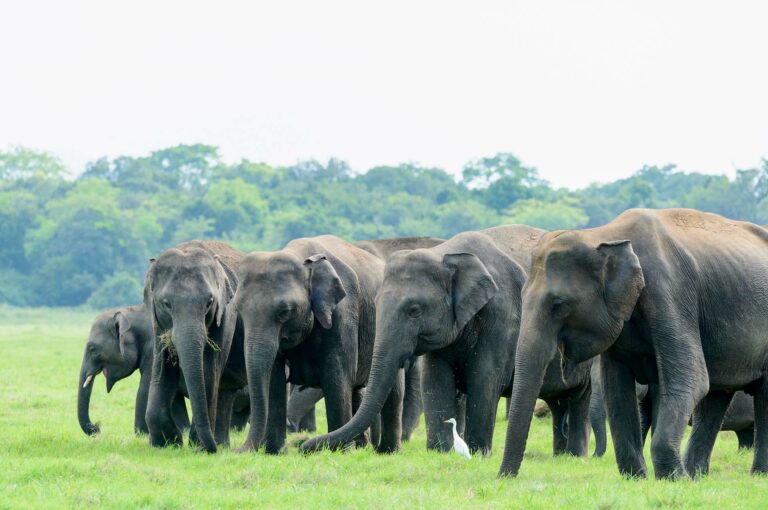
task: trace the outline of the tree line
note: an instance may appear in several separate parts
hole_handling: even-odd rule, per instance
[[[245,160],[232,164],[224,162],[216,147],[199,144],[170,147],[139,157],[102,158],[89,164],[74,180],[54,155],[17,146],[0,154],[0,302],[18,306],[75,306],[85,304],[99,308],[140,302],[147,260],[174,245],[189,239],[221,239],[244,251],[278,249],[293,238],[331,233],[353,240],[419,235],[449,237],[461,231],[480,229],[505,223],[520,223],[547,229],[591,227],[605,223],[631,207],[691,207],[761,224],[768,222],[768,159],[758,168],[738,170],[733,178],[722,175],[680,172],[674,165],[644,167],[628,178],[575,190],[553,187],[511,153],[501,153],[467,163],[458,179],[441,169],[407,163],[396,166],[378,166],[357,174],[343,160],[307,161],[283,168]]]

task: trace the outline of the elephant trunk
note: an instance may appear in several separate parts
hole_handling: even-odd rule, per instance
[[[536,401],[541,388],[546,370],[555,353],[556,344],[554,335],[547,337],[541,337],[541,329],[531,324],[523,317],[521,330],[516,353],[514,376],[504,453],[499,475],[512,477],[518,474],[525,450],[528,435]]]
[[[95,374],[88,374],[88,365],[84,357],[80,373],[78,389],[78,401],[77,408],[79,424],[84,433],[88,435],[92,435],[96,434],[100,431],[99,426],[91,422],[89,415],[89,409],[90,401],[93,385],[92,379]]]
[[[209,453],[215,453],[217,449],[211,426],[203,366],[203,353],[205,348],[207,336],[205,327],[201,320],[196,322],[183,322],[178,327],[175,322],[172,331],[172,340],[177,352],[178,358],[188,393],[193,415],[193,423],[200,446]],[[211,378],[215,374],[209,374]]]
[[[362,434],[371,426],[383,407],[396,380],[397,375],[405,360],[413,354],[413,349],[405,349],[389,348],[397,343],[381,341],[377,338],[375,343],[371,369],[363,399],[359,408],[350,421],[340,428],[323,436],[319,436],[303,443],[300,448],[301,453],[309,453],[325,448],[336,450],[346,445]]]
[[[261,445],[265,436],[268,415],[270,386],[272,371],[277,356],[279,333],[275,327],[259,330],[250,326],[246,329],[245,340],[245,358],[250,400],[250,425],[248,435],[242,449],[247,450],[257,450]]]

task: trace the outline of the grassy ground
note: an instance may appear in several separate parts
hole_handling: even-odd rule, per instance
[[[766,508],[768,504],[768,477],[750,477],[751,454],[739,453],[734,433],[721,433],[714,453],[711,475],[700,481],[661,482],[653,480],[624,480],[618,476],[611,449],[603,459],[551,458],[550,421],[535,419],[521,475],[515,480],[496,480],[504,438],[504,422],[498,418],[493,456],[465,461],[457,456],[426,452],[423,423],[401,453],[383,457],[365,449],[343,454],[323,453],[306,459],[298,456],[294,445],[284,456],[268,457],[261,454],[235,454],[227,451],[211,456],[184,449],[151,449],[145,437],[135,437],[132,432],[133,402],[138,377],[118,383],[109,396],[104,390],[103,378],[97,378],[92,400],[92,418],[101,422],[102,433],[93,439],[82,434],[76,421],[76,390],[80,359],[93,312],[78,310],[17,310],[0,307],[0,508],[100,507],[105,508],[233,508],[244,507],[283,508],[528,508]],[[325,430],[323,411],[320,407],[320,429]],[[240,445],[244,434],[237,434],[234,444]]]

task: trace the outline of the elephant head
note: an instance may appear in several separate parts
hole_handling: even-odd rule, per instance
[[[610,349],[631,316],[645,284],[642,268],[629,240],[594,243],[583,232],[554,232],[544,236],[534,251],[530,275],[523,288],[521,323],[516,354],[514,383],[512,391],[505,449],[500,475],[513,476],[517,474],[523,456],[533,410],[547,367],[559,349],[561,355],[561,372],[565,379],[576,365]]]
[[[272,253],[255,252],[250,254],[243,261],[240,274],[241,283],[235,297],[235,305],[244,325],[245,356],[251,402],[250,430],[245,447],[257,449],[264,438],[267,415],[270,384],[285,384],[272,380],[273,366],[280,350],[293,348],[303,342],[315,325],[315,319],[321,328],[330,329],[333,324],[333,312],[337,305],[347,294],[336,270],[325,254],[315,254],[303,260],[286,250]],[[344,263],[336,259],[337,264]]]
[[[89,419],[89,406],[94,377],[102,372],[106,379],[106,388],[109,393],[116,382],[129,376],[139,367],[139,360],[142,343],[140,336],[146,334],[141,324],[133,324],[131,319],[132,313],[127,309],[114,309],[103,312],[97,317],[92,325],[82,360],[78,391],[78,420],[83,431],[89,435],[99,432],[99,427]]]
[[[363,401],[351,421],[337,431],[305,442],[300,449],[307,452],[323,447],[335,449],[343,446],[365,431],[381,410],[396,379],[398,372],[412,356],[440,349],[452,344],[474,316],[498,293],[498,287],[485,265],[476,255],[468,253],[441,254],[429,249],[418,249],[410,251],[399,251],[392,254],[386,263],[383,283],[376,297],[376,330],[371,370]]]
[[[234,323],[227,309],[237,285],[236,275],[217,255],[192,241],[182,248],[168,249],[152,262],[145,283],[145,300],[151,315],[155,332],[162,344],[161,359],[154,362],[167,362],[171,350],[177,356],[189,397],[193,414],[193,424],[202,448],[210,452],[216,452],[216,445],[213,437],[210,410],[211,406],[206,393],[206,379],[217,375],[204,369],[204,352],[208,349],[217,350],[221,348],[212,341],[213,332],[220,328],[234,328]],[[216,388],[219,381],[208,381]]]

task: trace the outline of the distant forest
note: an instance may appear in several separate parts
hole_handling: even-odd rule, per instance
[[[739,170],[733,179],[720,175],[679,172],[674,165],[644,167],[628,178],[579,190],[556,189],[512,154],[502,153],[467,163],[459,180],[441,169],[409,164],[375,167],[357,174],[342,160],[308,161],[284,168],[244,160],[233,165],[223,162],[216,147],[205,145],[179,145],[139,157],[103,158],[89,164],[74,180],[56,156],[19,147],[0,153],[0,302],[18,306],[74,306],[86,304],[98,308],[139,302],[149,257],[188,239],[221,239],[244,251],[278,249],[293,238],[330,233],[352,240],[418,235],[449,237],[461,231],[480,229],[506,223],[521,223],[548,229],[591,227],[605,223],[629,207],[690,207],[756,223],[768,223],[768,159],[759,168]]]

